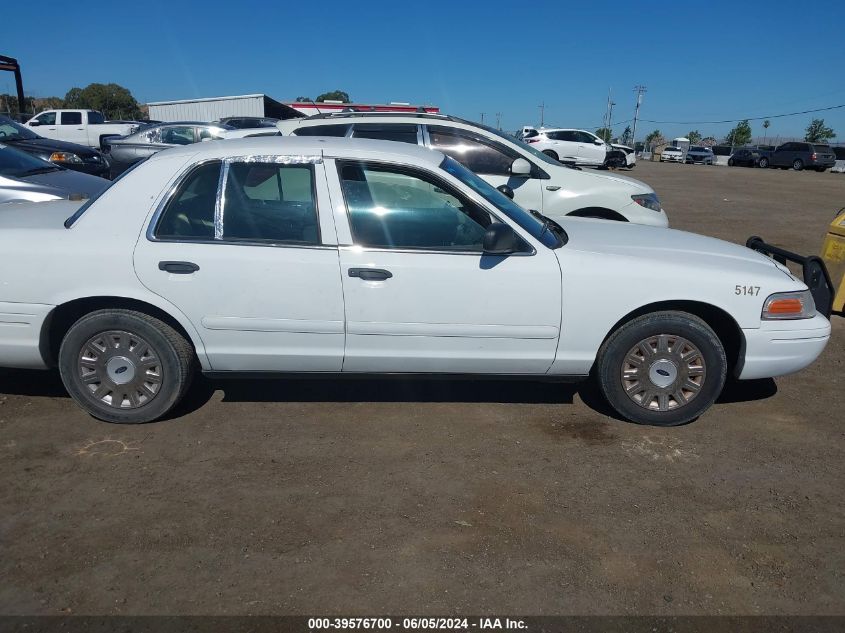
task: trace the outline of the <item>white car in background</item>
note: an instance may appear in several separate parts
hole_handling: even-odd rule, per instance
[[[100,111],[78,109],[58,109],[41,112],[27,121],[26,125],[36,130],[40,136],[47,138],[85,145],[99,149],[103,147],[103,140],[109,137],[125,136],[133,133],[141,127],[135,123],[128,123],[108,122]]]
[[[594,371],[603,394],[620,415],[640,423],[675,425],[695,419],[717,399],[729,374],[745,379],[782,375],[804,368],[822,352],[830,336],[830,322],[815,310],[812,292],[783,266],[748,248],[680,231],[573,218],[559,223],[524,210],[461,164],[440,152],[393,142],[267,137],[199,143],[154,154],[85,206],[67,201],[6,205],[0,212],[0,326],[0,366],[39,369],[56,366],[71,397],[93,416],[110,422],[141,423],[164,417],[183,397],[196,369],[220,377],[259,373],[492,375],[583,380]]]
[[[662,151],[660,155],[659,162],[671,162],[684,163],[684,150],[681,148],[673,146],[666,146]]]
[[[441,114],[367,113],[339,113],[312,116],[305,119],[279,121],[277,126],[285,135],[363,138],[397,141],[439,150],[465,165],[495,187],[499,188],[525,209],[534,210],[553,218],[572,216],[621,221],[667,227],[668,219],[654,190],[644,183],[618,174],[590,172],[570,168],[513,137],[491,127]]]
[[[610,145],[594,134],[584,130],[555,128],[542,128],[533,133],[529,133],[524,140],[536,149],[561,162],[587,166],[603,166]]]

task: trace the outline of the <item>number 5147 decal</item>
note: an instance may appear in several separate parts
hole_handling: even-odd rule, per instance
[[[735,294],[738,295],[756,296],[759,295],[761,288],[760,286],[755,286],[735,285]]]

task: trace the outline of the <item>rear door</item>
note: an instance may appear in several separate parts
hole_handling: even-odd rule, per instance
[[[204,162],[188,169],[155,214],[147,234],[140,238],[134,254],[135,269],[143,284],[178,307],[193,322],[202,340],[213,371],[341,371],[344,343],[344,317],[336,238],[321,157],[256,156]]]
[[[485,208],[432,172],[413,167],[373,162],[327,161],[327,172],[335,209],[346,211],[336,215],[340,250],[340,263],[348,329],[343,372],[397,372],[541,374],[547,371],[554,359],[561,319],[561,272],[554,252],[526,237],[524,253],[507,256],[485,256],[480,245],[487,226],[495,219]]]
[[[89,141],[86,130],[83,111],[71,110],[69,111],[62,111],[59,113],[58,138],[61,140],[84,145],[89,145]]]
[[[543,211],[542,182],[538,173],[527,177],[511,175],[510,168],[515,158],[523,158],[517,152],[493,140],[470,131],[442,126],[429,125],[424,132],[429,146],[453,158],[480,176],[495,187],[506,185],[513,190],[515,202],[525,209]]]

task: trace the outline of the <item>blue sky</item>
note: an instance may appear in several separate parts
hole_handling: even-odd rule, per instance
[[[845,5],[844,1],[622,2],[438,2],[375,1],[207,2],[101,3],[102,9],[48,11],[36,18],[31,6],[16,1],[5,8],[1,52],[21,61],[26,92],[37,96],[63,95],[70,87],[111,81],[128,87],[140,102],[262,92],[282,101],[342,88],[357,102],[405,101],[437,104],[446,112],[477,120],[483,111],[490,123],[499,111],[506,130],[540,122],[538,104],[546,102],[545,124],[596,129],[603,119],[608,88],[613,88],[615,122],[633,118],[634,84],[647,85],[640,117],[660,121],[704,121],[760,116],[845,104]],[[669,138],[695,129],[722,137],[733,124],[671,124],[641,122],[637,138],[658,127]],[[812,114],[772,120],[768,136],[801,136]],[[844,108],[820,114],[845,142]],[[14,92],[12,73],[1,73],[0,92]],[[752,131],[762,134],[759,121]]]

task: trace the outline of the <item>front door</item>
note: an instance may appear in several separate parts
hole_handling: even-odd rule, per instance
[[[514,201],[525,209],[543,211],[542,181],[537,177],[511,176],[510,168],[514,160],[521,157],[518,153],[502,145],[468,131],[431,125],[427,127],[428,142],[429,146],[442,152],[458,161],[495,187],[506,185],[512,189],[514,194]]]
[[[213,371],[341,371],[344,342],[343,300],[334,227],[329,207],[321,158],[253,157],[209,162],[192,167],[151,223],[148,233],[140,237],[133,257],[138,278],[152,291],[170,301],[188,317],[199,332]]]
[[[416,168],[372,162],[330,161],[326,167],[335,208],[345,205],[346,214],[337,215],[340,247],[340,264],[346,309],[347,335],[344,372],[398,372],[542,374],[552,365],[559,335],[561,312],[561,272],[554,252],[525,236],[524,252],[508,256],[484,255],[481,246],[486,227],[496,220],[477,200],[472,200],[437,174]]]

